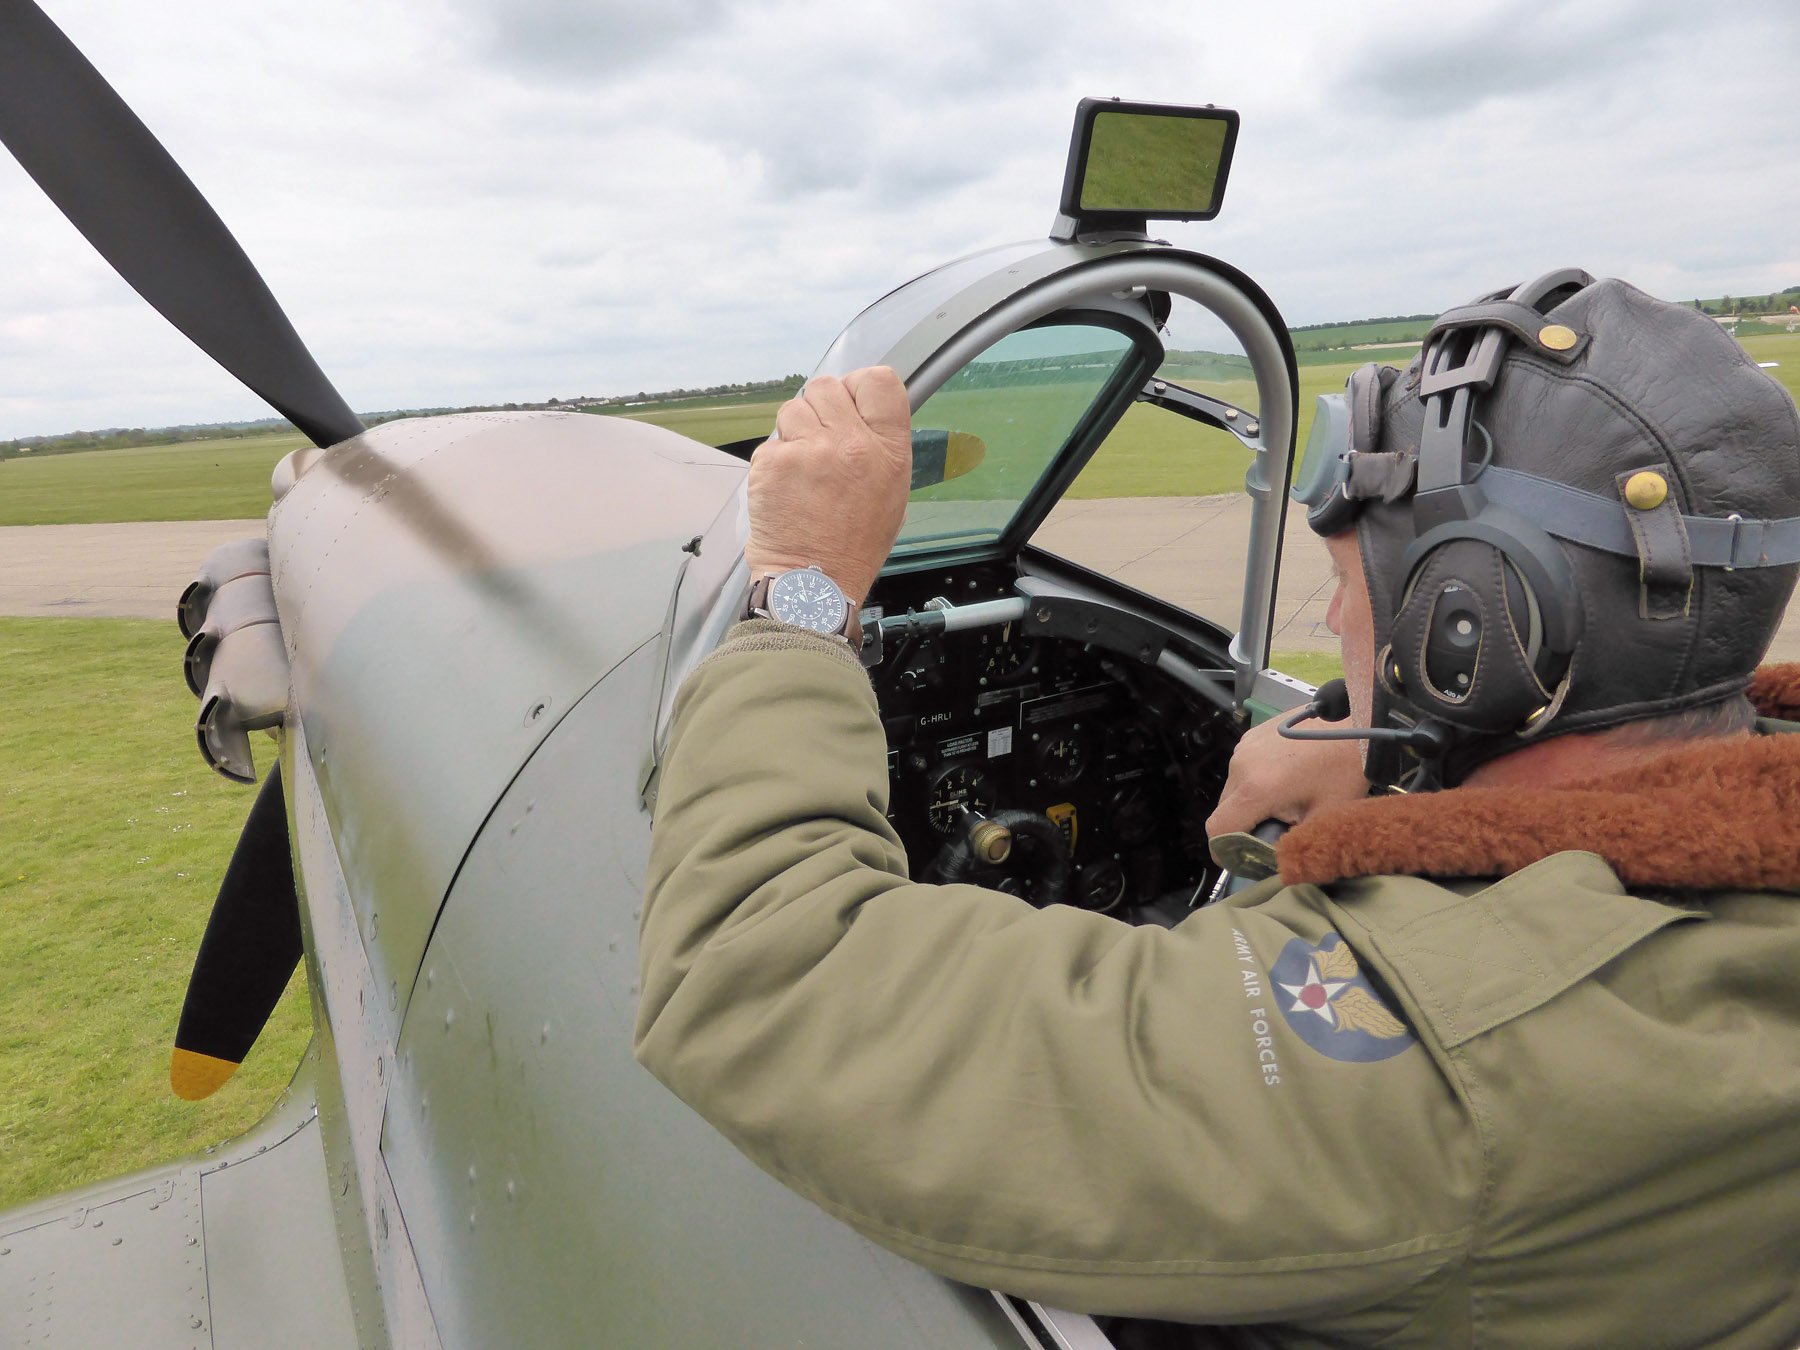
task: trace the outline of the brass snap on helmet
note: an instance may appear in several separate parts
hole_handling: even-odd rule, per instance
[[[1446,783],[1530,738],[1597,729],[1719,702],[1741,693],[1775,633],[1800,565],[1800,419],[1792,399],[1712,320],[1688,307],[1657,301],[1623,282],[1567,268],[1442,314],[1409,368],[1362,367],[1340,395],[1322,396],[1295,495],[1321,535],[1355,527],[1370,592],[1377,656],[1374,720],[1377,728],[1437,723],[1451,749],[1434,777]],[[1370,745],[1370,778],[1397,782],[1406,768],[1392,740]]]

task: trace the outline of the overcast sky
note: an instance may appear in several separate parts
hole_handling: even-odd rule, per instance
[[[1040,0],[268,0],[42,0],[47,9],[183,164],[256,262],[328,374],[357,410],[633,392],[809,371],[842,324],[868,301],[933,264],[986,245],[1045,234],[1053,214],[1074,103],[1083,94],[1229,105],[1244,118],[1232,180],[1220,219],[1158,232],[1236,264],[1261,282],[1292,324],[1438,309],[1563,264],[1627,278],[1663,297],[1758,293],[1800,283],[1800,8],[1781,0],[1702,7],[1689,0],[1464,0],[1463,4]],[[266,416],[264,406],[178,336],[103,265],[8,156],[0,162],[0,436]]]

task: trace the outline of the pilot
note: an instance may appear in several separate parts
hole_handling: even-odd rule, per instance
[[[638,1058],[765,1170],[873,1240],[951,1278],[1094,1313],[1233,1326],[1248,1345],[1793,1346],[1800,1330],[1800,742],[1751,710],[1796,711],[1800,680],[1753,673],[1781,618],[1800,560],[1800,428],[1793,403],[1711,320],[1623,285],[1565,271],[1449,312],[1409,370],[1366,368],[1331,407],[1301,495],[1338,571],[1329,619],[1343,646],[1349,720],[1299,719],[1290,732],[1352,730],[1360,740],[1287,739],[1270,723],[1244,735],[1211,826],[1221,833],[1289,821],[1274,877],[1160,929],[974,887],[916,885],[885,815],[885,742],[871,687],[845,639],[790,611],[741,623],[681,689],[659,787],[643,933]],[[892,372],[815,379],[782,413],[749,471],[749,566],[755,578],[817,569],[854,603],[867,595],[902,519],[908,487],[908,402]]]

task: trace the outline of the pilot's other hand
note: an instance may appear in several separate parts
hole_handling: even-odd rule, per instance
[[[1232,754],[1227,781],[1215,810],[1205,824],[1209,838],[1233,831],[1251,831],[1262,822],[1273,818],[1292,825],[1321,808],[1362,799],[1370,787],[1363,771],[1363,743],[1358,741],[1311,741],[1280,738],[1274,719],[1247,730]]]
[[[904,386],[892,369],[872,366],[843,377],[821,376],[810,380],[799,396],[782,405],[776,420],[777,434],[754,451],[747,483],[749,535],[745,553],[752,577],[817,564],[856,605],[864,601],[896,538],[904,517],[911,476],[910,411]]]

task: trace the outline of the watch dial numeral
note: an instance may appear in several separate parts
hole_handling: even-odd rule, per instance
[[[780,621],[826,634],[838,632],[844,624],[848,609],[846,599],[834,583],[820,572],[808,569],[781,574],[771,582],[768,594],[768,611]]]

